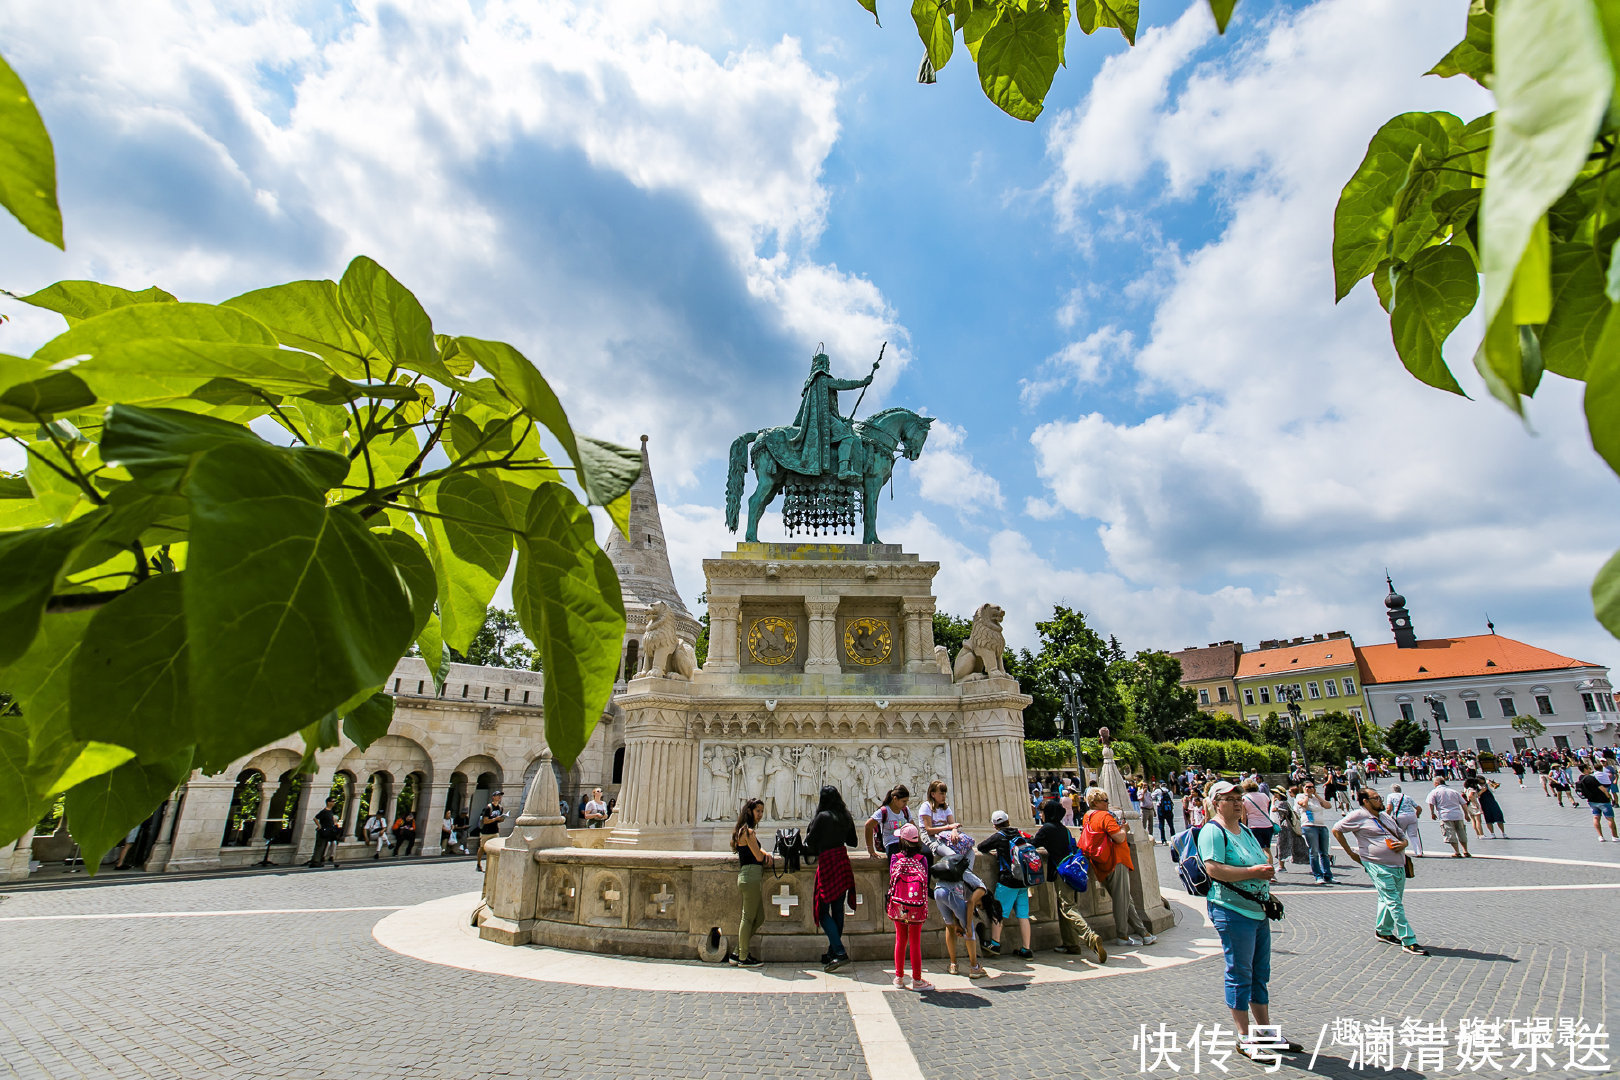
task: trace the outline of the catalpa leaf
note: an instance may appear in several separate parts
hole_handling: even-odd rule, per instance
[[[54,152],[48,132],[22,81],[4,59],[0,57],[0,203],[34,235],[60,248],[64,247],[61,215],[57,203]]]

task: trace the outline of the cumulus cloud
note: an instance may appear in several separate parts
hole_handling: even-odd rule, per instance
[[[208,300],[291,277],[336,276],[354,253],[372,254],[419,294],[441,330],[510,339],[542,367],[583,429],[627,443],[643,431],[659,437],[667,486],[684,487],[747,421],[791,405],[764,390],[797,385],[816,339],[828,338],[839,371],[864,371],[883,339],[892,341],[873,404],[907,363],[907,333],[872,282],[812,258],[829,203],[820,173],[839,132],[836,80],[812,67],[793,38],[729,47],[723,7],[713,3],[455,2],[361,0],[338,14],[317,6],[219,3],[85,4],[67,21],[53,4],[27,0],[0,11],[8,57],[27,80],[56,138],[69,245],[65,256],[6,232],[10,289],[81,275]],[[12,306],[0,348],[25,352],[61,327],[55,317]]]
[[[1020,399],[1026,407],[1033,407],[1049,394],[1065,387],[1080,386],[1096,382],[1106,375],[1113,360],[1128,353],[1133,339],[1132,334],[1111,325],[1105,325],[1079,341],[1071,342],[1043,362],[1033,378],[1020,379]],[[1060,309],[1059,318],[1061,324],[1064,309]]]
[[[1005,502],[1000,485],[995,478],[974,464],[972,455],[963,450],[967,435],[962,428],[937,419],[931,426],[925,452],[910,468],[923,499],[952,507],[962,514],[973,515],[988,509],[1003,509]]]

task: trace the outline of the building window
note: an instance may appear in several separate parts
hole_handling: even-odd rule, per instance
[[[1313,720],[1323,718],[1326,714],[1326,710],[1313,710],[1312,715]]]
[[[1554,710],[1549,695],[1536,695],[1535,699],[1538,711],[1540,715],[1554,715]]]
[[[1219,703],[1229,703],[1231,699],[1229,695],[1228,688],[1224,685],[1217,688]]]
[[[1268,687],[1263,686],[1259,688],[1259,698],[1261,704],[1269,704],[1271,700],[1270,695],[1270,691]]]
[[[1598,699],[1603,712],[1616,712],[1617,708],[1614,701],[1606,694],[1600,694]]]
[[[1399,707],[1402,718],[1410,722],[1415,722],[1415,715],[1412,703],[1400,703]]]
[[[1319,684],[1315,682],[1308,682],[1306,685],[1308,696],[1312,699],[1321,699],[1321,694]]]
[[[1353,696],[1356,692],[1355,684],[1352,678],[1347,676],[1343,680],[1343,692],[1345,696]]]
[[[1243,691],[1244,704],[1248,706],[1252,706],[1256,703],[1253,688],[1244,688]]]
[[[1513,699],[1509,697],[1505,697],[1498,699],[1503,717],[1510,718],[1517,716],[1516,708]]]
[[[1564,735],[1554,735],[1554,740],[1555,746],[1559,749],[1568,751],[1570,748],[1568,737]]]
[[[1206,706],[1210,704],[1209,692],[1207,688],[1199,688],[1198,693],[1199,705]]]
[[[1292,691],[1295,698],[1297,699],[1303,697],[1302,685],[1297,683],[1292,685]]]
[[[1512,740],[1513,749],[1516,751],[1522,751],[1528,749],[1528,742],[1526,738],[1520,737],[1514,737]]]
[[[1469,699],[1464,701],[1466,717],[1470,719],[1482,719],[1482,712],[1478,701],[1473,699]]]
[[[1325,696],[1330,698],[1338,696],[1337,682],[1333,679],[1328,679],[1324,681],[1324,692]]]
[[[1458,744],[1456,740],[1452,739],[1442,739],[1442,750],[1450,752],[1455,752],[1458,748]]]
[[[1348,712],[1351,718],[1358,724],[1363,721],[1363,716],[1361,708],[1351,708]]]
[[[1596,704],[1594,697],[1591,693],[1583,692],[1581,695],[1585,713],[1591,714],[1599,711]]]
[[[1476,750],[1483,753],[1492,753],[1492,748],[1490,738],[1475,738]]]
[[[1256,714],[1250,714],[1246,717],[1250,726],[1258,728],[1260,721],[1260,717]]]

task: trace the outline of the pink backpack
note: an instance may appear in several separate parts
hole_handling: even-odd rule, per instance
[[[891,921],[902,923],[923,923],[928,918],[928,864],[923,855],[898,852],[890,860],[890,885],[885,913]]]

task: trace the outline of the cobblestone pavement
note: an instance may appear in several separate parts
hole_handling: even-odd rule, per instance
[[[863,1077],[870,1074],[843,994],[746,996],[604,990],[531,982],[429,965],[386,951],[369,931],[389,910],[476,887],[477,876],[466,863],[421,864],[12,893],[0,906],[0,1078],[439,1077]],[[1289,912],[1274,941],[1273,1010],[1290,1035],[1311,1048],[1321,1027],[1337,1017],[1444,1020],[1453,1032],[1459,1018],[1577,1017],[1620,1027],[1606,984],[1617,959],[1614,929],[1620,890],[1566,887],[1620,883],[1620,845],[1598,844],[1586,809],[1560,808],[1536,789],[1517,790],[1509,773],[1500,794],[1514,840],[1477,840],[1476,853],[1562,861],[1420,860],[1414,890],[1409,896],[1408,912],[1434,957],[1414,958],[1371,938],[1373,899],[1364,875],[1340,858],[1341,889],[1316,889],[1297,871],[1279,887]],[[928,995],[884,994],[928,1080],[993,1076],[1122,1076],[1140,1069],[1132,1035],[1162,1021],[1186,1038],[1197,1024],[1227,1019],[1220,997],[1221,965],[1218,957],[1163,971],[1073,984],[1021,985]],[[1355,1077],[1346,1049],[1326,1047],[1312,1074]],[[1397,1077],[1459,1075],[1449,1052],[1445,1070],[1372,1072]],[[186,913],[314,908],[355,910],[204,916]],[[171,913],[152,918],[58,918],[109,913]],[[1227,1065],[1234,1075],[1261,1069],[1235,1057]],[[1512,1067],[1467,1075],[1527,1075]],[[1277,1075],[1303,1074],[1304,1057]],[[1173,882],[1161,847],[1161,877]]]

